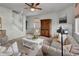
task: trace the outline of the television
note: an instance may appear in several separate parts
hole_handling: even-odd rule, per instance
[[[59,23],[67,23],[67,17],[61,17],[63,18],[59,18]]]

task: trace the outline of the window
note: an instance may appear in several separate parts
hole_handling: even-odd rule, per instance
[[[78,35],[79,34],[79,17],[75,19],[75,31]]]

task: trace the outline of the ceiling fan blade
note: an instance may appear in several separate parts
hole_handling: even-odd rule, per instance
[[[31,4],[25,3],[27,5],[31,8],[38,9],[36,10],[41,10],[43,9],[38,7],[38,5],[41,3],[29,3]],[[29,8],[25,8],[23,9],[27,9]]]
[[[76,2],[75,7],[77,7],[78,3],[77,4]]]
[[[31,7],[32,7],[30,4],[26,3],[25,4],[27,5]]]
[[[34,3],[31,3],[32,8],[34,5]]]
[[[42,8],[36,8],[34,9],[42,10]]]
[[[37,6],[41,3],[36,3],[36,7]]]

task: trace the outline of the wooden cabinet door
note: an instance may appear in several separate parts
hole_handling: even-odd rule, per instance
[[[50,23],[51,23],[50,19],[44,19],[46,20],[41,20],[41,36],[51,37],[50,36]]]
[[[44,36],[49,37],[49,31],[47,30],[41,30],[41,36]]]

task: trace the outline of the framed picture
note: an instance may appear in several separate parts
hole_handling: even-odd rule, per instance
[[[65,17],[60,17],[59,20],[59,24],[62,23],[67,23],[67,16],[63,16]]]

